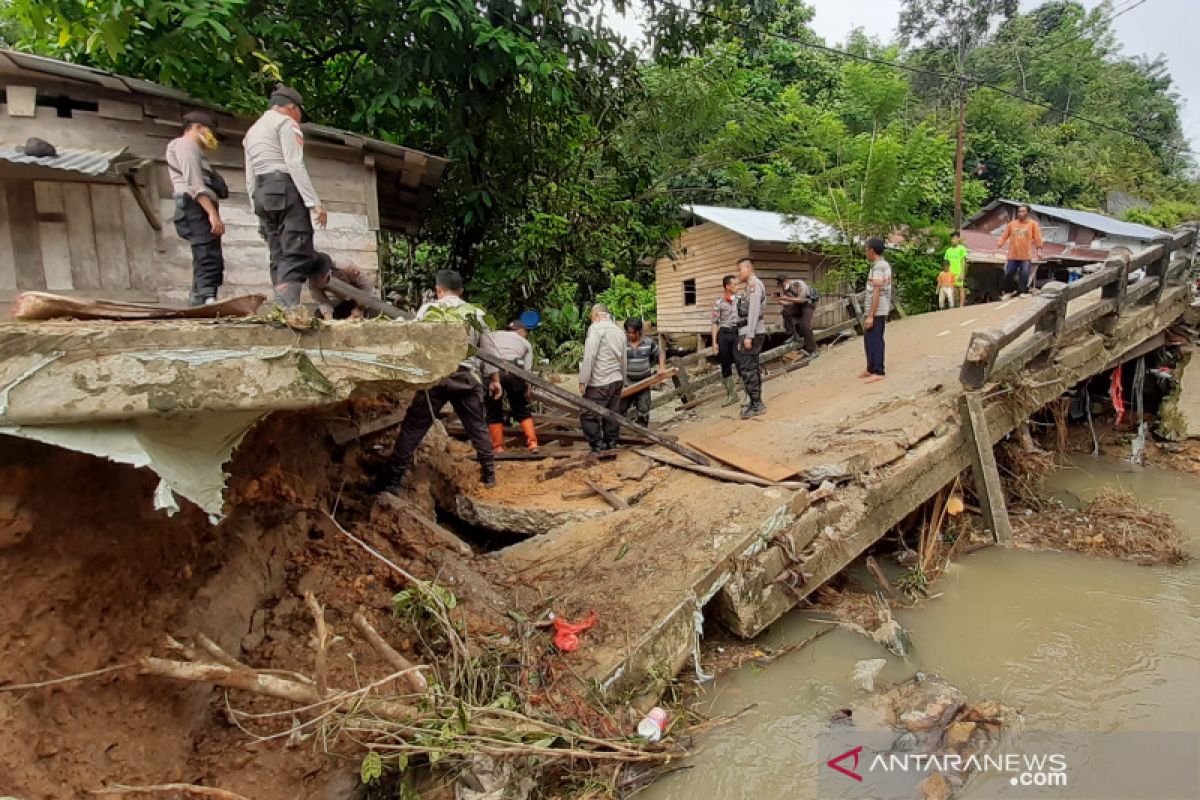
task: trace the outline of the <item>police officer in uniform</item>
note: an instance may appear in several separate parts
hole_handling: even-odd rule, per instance
[[[313,186],[303,160],[304,136],[300,126],[303,116],[303,98],[294,89],[280,84],[269,98],[270,107],[249,129],[244,138],[246,181],[252,209],[257,216],[270,248],[271,274],[277,301],[281,306],[292,307],[299,304],[301,286],[307,281],[315,287],[328,283],[328,260],[318,258],[314,246],[313,219],[323,229],[327,223],[327,214]]]
[[[739,260],[737,264],[739,278],[746,288],[738,300],[739,343],[736,352],[738,370],[749,401],[741,413],[741,419],[747,419],[765,413],[766,408],[762,401],[762,382],[760,358],[767,332],[764,319],[766,298],[765,286],[755,273],[753,261],[747,257]]]
[[[193,281],[190,300],[193,307],[213,303],[223,280],[224,266],[221,239],[226,229],[219,212],[219,200],[228,198],[228,189],[223,179],[212,169],[204,155],[204,151],[214,151],[218,145],[216,136],[217,124],[210,112],[198,110],[184,114],[182,135],[170,142],[166,150],[166,160],[176,208],[173,220],[178,235],[190,244],[192,255]]]

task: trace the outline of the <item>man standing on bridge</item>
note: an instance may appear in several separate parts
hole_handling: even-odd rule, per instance
[[[1008,244],[1005,279],[1016,277],[1017,284],[1016,293],[1019,297],[1029,290],[1031,262],[1034,262],[1033,270],[1036,275],[1036,260],[1040,258],[1043,241],[1039,225],[1036,220],[1030,219],[1030,207],[1023,203],[1017,208],[1017,218],[1007,224],[997,243],[997,247],[1001,248]]]
[[[747,419],[765,413],[766,409],[762,401],[762,383],[760,357],[767,333],[764,318],[766,299],[766,291],[763,282],[756,276],[752,259],[745,257],[737,262],[739,279],[746,287],[738,301],[739,342],[737,352],[737,362],[740,376],[748,397],[748,403],[741,411],[741,419]]]
[[[586,336],[583,356],[579,370],[579,388],[582,396],[616,414],[619,410],[627,363],[626,337],[622,329],[615,324],[607,307],[596,303],[591,310],[591,323]],[[586,411],[581,414],[581,426],[592,453],[598,453],[606,449],[615,449],[619,441],[619,425],[610,419]]]
[[[883,257],[885,243],[881,238],[873,237],[866,241],[866,256],[871,265],[867,282],[868,310],[863,322],[867,369],[859,376],[869,382],[875,382],[885,379],[884,361],[885,357],[884,330],[892,305],[892,273],[890,265]]]

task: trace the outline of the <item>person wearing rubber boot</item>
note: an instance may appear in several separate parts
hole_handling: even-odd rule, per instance
[[[659,373],[666,371],[665,354],[655,338],[648,338],[643,335],[644,322],[639,318],[629,318],[624,323],[627,342],[625,386],[630,385],[646,379],[655,374],[655,365]],[[652,395],[651,389],[647,388],[631,396],[622,398],[620,406],[620,413],[632,421],[645,427],[649,427]]]
[[[246,184],[252,210],[258,218],[270,251],[270,270],[277,303],[287,309],[299,305],[301,286],[317,276],[319,267],[314,242],[314,221],[323,229],[327,223],[327,214],[314,188],[303,158],[304,135],[300,125],[303,118],[303,97],[288,86],[278,85],[270,96],[270,107],[249,129],[244,138]]]
[[[726,394],[726,398],[722,405],[727,407],[739,403],[736,383],[737,379],[734,373],[738,343],[737,275],[726,275],[722,280],[723,293],[714,303],[712,311],[712,331],[713,353],[718,356],[721,372],[721,378]]]
[[[504,431],[509,416],[505,414],[506,401],[512,419],[517,421],[525,437],[528,450],[533,453],[538,452],[539,448],[535,427],[528,401],[528,387],[523,379],[489,366],[486,371],[490,373],[499,373],[503,395],[499,397],[489,396],[486,402],[487,420],[494,453],[503,453]],[[493,351],[501,358],[528,371],[532,371],[534,359],[532,346],[527,339],[528,334],[527,327],[520,320],[513,320],[507,330],[488,334]]]
[[[219,200],[227,198],[229,194],[226,183],[212,168],[204,155],[205,151],[215,151],[218,145],[216,135],[217,123],[208,111],[198,110],[183,115],[184,129],[182,135],[169,143],[166,150],[166,162],[172,187],[176,211],[173,220],[177,234],[191,246],[193,279],[190,301],[192,307],[215,303],[218,289],[223,284],[224,266],[221,238],[226,230],[219,211]]]
[[[747,405],[742,409],[741,418],[748,419],[765,413],[766,408],[762,401],[762,382],[760,358],[766,336],[766,327],[764,317],[766,298],[765,286],[755,273],[753,261],[749,258],[743,258],[737,262],[739,279],[746,286],[738,302],[739,341],[736,356],[739,373],[748,398]]]
[[[585,340],[584,351],[579,370],[579,390],[583,397],[618,414],[626,369],[627,350],[625,333],[613,321],[607,307],[602,304],[594,304],[591,310],[591,322]],[[593,454],[618,447],[619,429],[616,423],[585,410],[581,415],[581,427]]]
[[[461,421],[476,452],[483,486],[494,486],[496,481],[494,452],[487,426],[484,405],[484,389],[480,377],[480,361],[472,356],[460,363],[456,371],[429,389],[417,392],[408,407],[390,462],[377,480],[375,488],[382,492],[398,493],[407,471],[411,468],[416,450],[431,426],[437,413],[449,402]],[[419,321],[457,323],[467,326],[470,347],[495,355],[483,310],[462,300],[463,281],[460,274],[451,270],[441,270],[436,273],[436,300],[422,306],[416,314]],[[488,377],[487,393],[493,400],[503,395],[499,373],[495,372]]]

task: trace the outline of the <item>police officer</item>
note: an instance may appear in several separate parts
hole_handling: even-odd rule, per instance
[[[741,413],[741,419],[747,419],[765,413],[766,408],[762,401],[762,382],[760,358],[767,332],[764,319],[766,298],[766,291],[763,282],[756,276],[753,261],[746,256],[737,262],[739,280],[746,286],[738,301],[739,343],[736,352],[736,360],[740,376],[749,401]]]
[[[177,234],[190,244],[192,255],[193,280],[190,301],[193,306],[213,303],[223,280],[224,266],[221,239],[226,229],[219,212],[219,200],[228,198],[228,189],[223,179],[212,169],[204,155],[204,151],[214,151],[218,145],[216,136],[217,124],[209,111],[197,110],[184,114],[182,135],[170,142],[166,150],[166,160],[176,207],[174,222]]]
[[[535,453],[540,449],[528,399],[528,386],[524,380],[505,371],[499,377],[503,392],[502,397],[489,397],[486,402],[487,420],[494,453],[504,452],[504,429],[508,418],[505,413],[504,407],[506,400],[512,417],[516,420],[526,438],[528,450]],[[513,320],[506,331],[500,331],[490,334],[488,338],[495,352],[499,357],[528,371],[533,369],[534,355],[532,347],[528,340],[528,329],[521,320]],[[498,370],[494,367],[490,367],[489,374]]]
[[[277,302],[286,308],[299,305],[301,285],[308,281],[317,286],[327,282],[328,259],[318,259],[314,246],[313,218],[322,229],[327,225],[327,214],[312,184],[303,160],[304,136],[300,126],[303,116],[303,99],[295,89],[279,84],[269,98],[270,107],[249,129],[244,138],[246,181],[252,209],[258,217],[270,249],[271,275]]]

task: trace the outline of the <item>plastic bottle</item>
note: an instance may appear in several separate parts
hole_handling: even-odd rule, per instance
[[[650,742],[656,742],[660,740],[667,725],[667,712],[660,707],[654,707],[647,713],[639,723],[637,729],[638,735]]]

